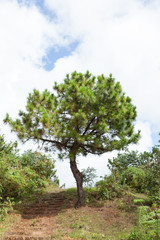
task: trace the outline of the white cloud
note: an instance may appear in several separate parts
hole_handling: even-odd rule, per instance
[[[160,111],[157,111],[157,107],[160,100],[159,90],[160,86],[160,47],[159,49],[160,35],[159,29],[160,25],[160,1],[152,1],[148,2],[137,0],[112,0],[103,1],[92,0],[84,1],[62,0],[58,1],[52,0],[46,0],[46,5],[57,14],[57,21],[63,30],[72,37],[81,39],[79,46],[72,55],[58,60],[53,70],[53,74],[60,71],[65,73],[70,72],[76,69],[80,71],[86,71],[87,69],[96,74],[107,74],[112,73],[121,84],[127,95],[131,96],[135,105],[137,106],[139,120],[149,121],[153,125],[157,124],[157,128],[160,128]]]
[[[151,127],[149,123],[150,122],[147,122],[137,121],[135,125],[135,129],[136,131],[140,130],[141,132],[141,137],[139,141],[136,145],[131,145],[129,146],[129,150],[136,150],[140,152],[148,151],[151,147],[152,146],[153,146],[152,136],[151,136],[152,134]]]
[[[38,8],[33,5],[28,7],[24,5],[19,5],[16,0],[7,0],[3,1],[0,1],[0,31],[1,35],[0,42],[0,82],[1,86],[0,91],[0,114],[1,120],[4,116],[5,112],[10,112],[16,114],[21,107],[24,106],[28,92],[35,88],[43,89],[52,85],[50,73],[46,72],[43,68],[42,58],[46,55],[47,51],[50,47],[64,46],[69,44],[70,40],[59,32],[58,25],[54,22],[48,21],[46,17],[39,12]]]

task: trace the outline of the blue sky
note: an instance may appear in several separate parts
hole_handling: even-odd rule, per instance
[[[48,48],[46,52],[45,56],[42,57],[43,66],[46,71],[49,71],[53,69],[54,67],[55,62],[60,58],[68,56],[75,50],[78,45],[78,40],[72,42],[68,45],[63,47],[55,46]],[[52,22],[55,18],[56,21],[56,14],[55,12],[50,10],[46,5],[44,0],[18,0],[19,5],[22,6],[28,6],[26,7],[36,6],[43,15],[46,16],[47,19]]]
[[[51,20],[56,17],[54,12],[50,10],[50,9],[46,7],[45,2],[45,0],[18,0],[18,3],[21,5],[26,5],[27,7],[32,6],[34,5],[38,7],[41,13],[47,16],[47,18],[49,18]]]
[[[55,62],[60,58],[66,57],[70,55],[76,48],[78,45],[78,41],[76,42],[74,42],[69,45],[70,46],[65,47],[61,47],[55,48],[55,47],[48,49],[46,56],[44,56],[42,60],[44,65],[44,69],[47,71],[49,71],[53,69],[54,67]]]
[[[7,111],[12,117],[16,117],[19,110],[24,108],[28,94],[34,88],[41,90],[47,88],[51,90],[54,81],[60,82],[64,79],[66,74],[76,70],[84,73],[87,69],[95,75],[103,74],[107,76],[112,73],[116,80],[120,82],[125,93],[132,98],[134,104],[137,108],[138,116],[135,125],[137,130],[140,129],[142,133],[142,138],[137,146],[131,146],[132,149],[138,149],[139,151],[150,150],[153,145],[158,144],[160,128],[160,113],[159,109],[160,97],[159,93],[160,85],[160,49],[159,45],[160,39],[160,1],[156,0],[149,1],[133,0],[57,0],[0,0],[0,29],[1,33],[0,44],[0,79],[1,83],[0,96],[0,110],[1,132],[5,134],[8,140],[14,140],[15,136],[10,133],[10,129],[4,125],[2,121]],[[96,168],[99,176],[107,173],[107,157],[111,158],[114,154],[104,155],[99,158],[91,156],[86,159],[79,159],[80,168],[87,168],[88,165]],[[61,173],[62,169],[68,169],[68,162],[64,163],[57,163],[58,174],[62,176],[61,179],[62,184],[65,182],[74,182],[68,176],[68,172]],[[21,147],[23,150],[34,146],[30,143]]]

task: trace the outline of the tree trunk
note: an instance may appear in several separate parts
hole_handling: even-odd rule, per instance
[[[75,205],[76,209],[77,208],[81,206],[84,205],[85,201],[85,195],[83,187],[83,177],[82,173],[78,170],[76,161],[76,157],[74,155],[74,158],[70,158],[70,167],[72,171],[73,175],[75,178],[77,186],[78,200],[76,204]]]

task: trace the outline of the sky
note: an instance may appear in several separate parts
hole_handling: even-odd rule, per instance
[[[6,140],[13,142],[16,138],[15,134],[11,133],[9,127],[3,124],[6,113],[9,113],[12,118],[16,118],[20,109],[25,110],[26,101],[28,94],[35,88],[41,91],[45,89],[51,90],[55,80],[59,83],[63,81],[67,73],[71,73],[75,70],[84,73],[88,70],[93,74],[97,76],[103,73],[107,77],[111,72],[114,78],[121,83],[122,88],[125,93],[132,98],[132,102],[137,108],[138,117],[135,126],[136,130],[141,130],[141,138],[138,145],[129,148],[140,151],[149,151],[154,145],[158,144],[160,128],[160,112],[159,108],[160,98],[159,92],[160,88],[160,0],[45,0],[0,0],[0,104],[0,133],[5,135]],[[115,156],[116,152],[101,155],[99,156],[88,155],[87,157],[78,159],[78,165],[80,169],[87,168],[88,166],[96,168],[98,176],[103,176],[108,173],[107,166],[107,159]],[[67,187],[73,186],[75,182],[69,167],[68,161],[60,162],[57,159],[56,166],[61,185],[65,183]],[[18,145],[20,149],[37,148],[29,143],[24,146]]]

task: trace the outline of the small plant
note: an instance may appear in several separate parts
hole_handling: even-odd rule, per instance
[[[33,219],[32,224],[31,222],[30,226],[35,226],[36,222],[37,224],[37,219]]]
[[[96,183],[96,186],[99,192],[100,199],[104,200],[105,199],[112,199],[116,197],[121,197],[123,195],[124,189],[119,183],[117,180],[116,182],[113,175],[109,175],[111,176],[106,176],[101,180]]]
[[[91,187],[93,185],[94,181],[94,180],[97,176],[96,173],[96,169],[93,168],[93,167],[89,167],[86,169],[82,169],[83,181],[84,185],[87,187]]]
[[[133,198],[133,203],[138,206],[142,206],[146,205],[147,201],[144,199],[139,198],[135,198],[134,200]]]
[[[151,209],[147,206],[143,206],[138,208],[138,226],[135,230],[131,232],[127,239],[128,240],[160,240],[160,209],[154,210],[156,211],[151,211]]]
[[[105,235],[103,234],[93,233],[92,235],[92,239],[98,239],[96,240],[101,239],[105,239]]]
[[[153,204],[159,205],[160,207],[160,190],[155,194],[150,196],[150,198]]]
[[[8,214],[9,212],[13,210],[13,206],[15,205],[14,199],[12,198],[7,197],[6,201],[3,202],[1,197],[0,199],[0,220],[3,221]]]

